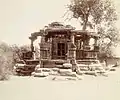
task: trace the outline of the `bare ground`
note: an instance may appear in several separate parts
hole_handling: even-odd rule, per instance
[[[0,82],[0,100],[120,100],[120,68],[117,68],[117,71],[113,72],[110,72],[108,77],[100,76],[94,77],[96,76],[84,76],[84,78],[83,80],[73,81],[53,81],[49,79],[38,78],[32,77],[24,77],[12,76],[10,80],[8,81]]]

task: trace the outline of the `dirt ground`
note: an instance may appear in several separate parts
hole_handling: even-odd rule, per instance
[[[0,100],[120,100],[120,68],[117,68],[117,71],[113,72],[110,72],[108,77],[100,76],[94,77],[96,76],[84,76],[83,80],[73,81],[54,81],[47,79],[40,78],[34,77],[24,77],[12,76],[10,80],[8,81],[0,82]]]

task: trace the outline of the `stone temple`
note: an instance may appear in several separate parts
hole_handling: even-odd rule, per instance
[[[40,49],[40,56],[39,60],[40,62],[40,66],[43,68],[56,68],[63,67],[61,66],[65,63],[71,63],[73,66],[74,68],[74,63],[78,63],[93,61],[97,60],[99,51],[99,47],[97,43],[99,36],[94,32],[87,31],[77,30],[73,27],[70,25],[64,25],[58,22],[54,22],[50,24],[43,29],[38,32],[31,33],[31,35],[29,38],[31,41],[31,49],[33,53],[34,51],[34,45],[33,45],[35,40],[36,40],[38,36],[41,36],[41,42],[39,43]]]

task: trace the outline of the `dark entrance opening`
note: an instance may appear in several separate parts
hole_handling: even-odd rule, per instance
[[[58,59],[65,59],[66,55],[66,47],[65,43],[58,43],[57,46],[57,53]]]

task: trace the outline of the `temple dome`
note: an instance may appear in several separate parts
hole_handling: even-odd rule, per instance
[[[51,27],[60,26],[64,27],[64,25],[60,22],[52,22],[52,23],[48,25]]]
[[[65,25],[61,22],[52,22],[51,24],[47,24],[49,25],[45,28],[48,29],[55,29],[53,28],[58,29],[67,29],[74,30],[76,28],[70,25]]]

